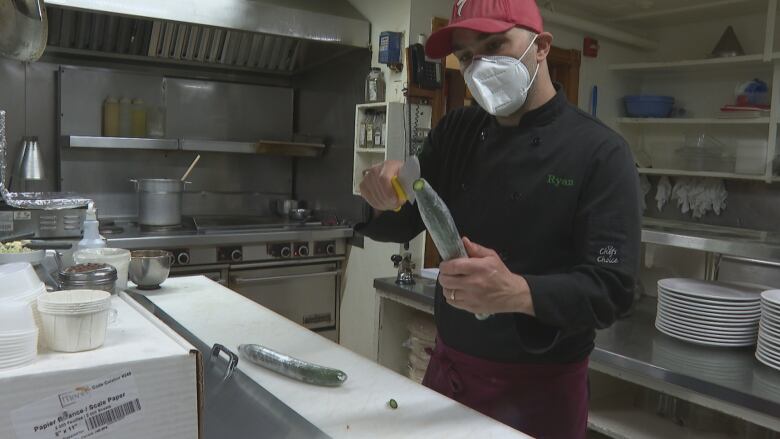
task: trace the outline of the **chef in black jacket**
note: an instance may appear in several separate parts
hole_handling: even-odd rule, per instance
[[[588,393],[587,362],[594,345],[595,329],[608,327],[631,305],[638,263],[640,216],[638,178],[629,147],[617,133],[567,102],[563,89],[552,83],[546,61],[553,35],[543,31],[541,16],[534,0],[457,0],[449,26],[430,35],[425,52],[434,59],[455,53],[467,84],[478,105],[451,111],[431,132],[420,156],[421,172],[449,206],[470,257],[441,263],[435,301],[435,316],[439,336],[423,384],[535,437],[582,438],[586,435]],[[391,160],[367,170],[359,190],[375,211],[374,219],[356,229],[378,241],[407,242],[425,229],[416,206],[407,204],[396,214],[399,203],[390,182],[403,163]],[[476,320],[474,313],[494,314],[486,320]]]

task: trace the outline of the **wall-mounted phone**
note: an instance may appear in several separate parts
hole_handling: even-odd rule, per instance
[[[426,59],[423,45],[418,43],[410,46],[410,53],[412,73],[412,82],[421,88],[428,89],[438,89],[442,87],[443,78],[442,63],[429,61]]]

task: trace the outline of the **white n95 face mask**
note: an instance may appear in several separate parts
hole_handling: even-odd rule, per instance
[[[490,114],[497,116],[509,116],[522,107],[526,100],[528,92],[538,72],[538,62],[532,78],[522,59],[532,47],[537,37],[535,35],[533,40],[523,54],[518,58],[503,56],[487,56],[475,58],[464,72],[464,79],[471,93],[481,107]]]

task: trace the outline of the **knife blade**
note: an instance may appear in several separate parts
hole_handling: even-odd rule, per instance
[[[414,182],[421,177],[420,165],[417,156],[412,155],[407,158],[405,163],[399,171],[398,175],[392,178],[392,184],[397,196],[401,203],[399,207],[394,211],[399,211],[403,205],[407,202],[414,204],[416,199],[416,196],[413,187]]]

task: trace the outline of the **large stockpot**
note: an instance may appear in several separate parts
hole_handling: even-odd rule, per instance
[[[176,179],[140,179],[138,180],[130,180],[136,183],[138,195],[138,220],[141,225],[154,226],[170,226],[180,224],[182,211],[182,195],[186,182]]]

